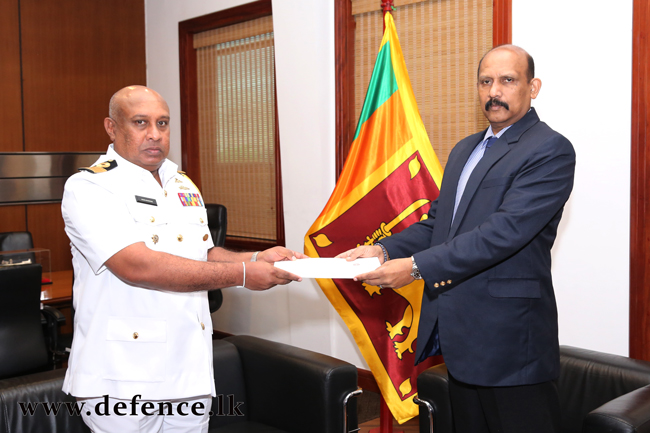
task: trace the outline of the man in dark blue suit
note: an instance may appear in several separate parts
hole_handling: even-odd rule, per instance
[[[559,403],[555,381],[559,375],[559,353],[557,311],[551,275],[551,251],[565,204],[572,190],[576,155],[569,141],[540,121],[531,103],[540,91],[541,81],[534,77],[534,63],[529,54],[519,47],[507,45],[491,49],[479,63],[477,84],[480,102],[490,128],[459,141],[450,154],[438,198],[432,205],[427,219],[411,226],[399,234],[382,239],[379,245],[361,247],[341,254],[350,258],[377,256],[383,264],[378,270],[356,277],[370,285],[399,288],[419,278],[425,281],[416,355],[417,363],[429,356],[442,353],[450,374],[450,394],[456,429],[458,433],[505,432],[559,432]]]

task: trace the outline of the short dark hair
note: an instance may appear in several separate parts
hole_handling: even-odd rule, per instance
[[[500,45],[495,47],[490,50],[483,56],[479,62],[477,72],[477,81],[480,74],[481,65],[483,60],[487,54],[498,48],[508,46],[512,46],[521,49],[525,54],[527,58],[527,62],[528,66],[526,75],[529,83],[535,76],[535,66],[533,57],[527,52],[521,48],[513,45]]]

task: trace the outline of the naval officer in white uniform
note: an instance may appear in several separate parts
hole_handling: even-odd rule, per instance
[[[131,86],[120,90],[111,99],[104,125],[112,143],[95,165],[72,176],[66,183],[62,206],[66,232],[71,241],[75,279],[74,285],[75,335],[63,390],[84,403],[83,418],[93,432],[207,432],[211,398],[215,394],[212,363],[212,327],[206,291],[240,285],[252,290],[265,290],[275,285],[301,280],[297,276],[274,267],[272,262],[305,257],[300,253],[278,247],[259,252],[231,252],[213,245],[208,229],[206,212],[201,194],[189,178],[167,159],[170,143],[168,105],[157,92],[142,86]]]

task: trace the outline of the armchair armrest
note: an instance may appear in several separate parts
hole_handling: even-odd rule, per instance
[[[420,433],[430,433],[434,431],[437,433],[453,433],[453,424],[450,399],[449,398],[449,381],[448,372],[445,364],[440,364],[426,370],[419,375],[417,380],[418,388],[418,401],[413,400],[420,405]]]
[[[633,433],[646,433],[650,432],[650,385],[643,387],[623,395],[606,403],[588,414],[585,418],[582,431],[590,433],[622,433],[626,432]]]
[[[288,432],[297,433],[308,431],[315,433],[339,433],[345,431],[344,401],[347,395],[357,390],[357,370],[354,365],[325,355],[295,347],[250,336],[234,336],[225,339],[236,346],[242,362],[250,420],[271,426]],[[356,403],[354,399],[347,412],[351,419],[356,420]]]
[[[46,316],[46,320],[50,319],[59,325],[65,324],[66,320],[65,316],[57,309],[47,305],[42,307],[42,313]]]
[[[57,309],[47,305],[42,307],[41,312],[46,322],[46,334],[45,336],[48,348],[52,356],[53,362],[57,363],[57,357],[63,355],[63,353],[58,351],[59,343],[59,332],[60,328],[66,321],[65,316]]]

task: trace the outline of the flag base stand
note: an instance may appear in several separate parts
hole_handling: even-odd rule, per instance
[[[395,431],[393,429],[393,421],[394,419],[383,397],[380,394],[380,427],[369,430],[369,433],[405,433],[401,430]]]

